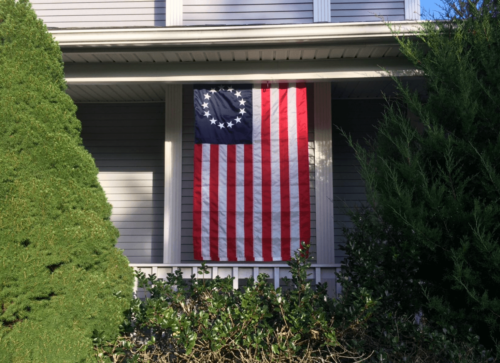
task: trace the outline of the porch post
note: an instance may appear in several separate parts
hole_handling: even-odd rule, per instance
[[[174,84],[167,84],[165,87],[165,150],[164,205],[164,246],[163,263],[181,263],[181,195],[182,173],[182,85]]]
[[[183,0],[165,0],[165,15],[166,17],[165,22],[165,26],[183,26]]]
[[[316,226],[317,262],[320,264],[330,264],[335,263],[334,220],[333,184],[332,149],[332,121],[331,98],[331,82],[314,83],[314,127],[315,161],[315,180],[316,202]]]

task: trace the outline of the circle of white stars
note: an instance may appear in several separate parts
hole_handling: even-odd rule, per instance
[[[233,129],[231,128],[241,122],[243,117],[247,113],[245,110],[245,105],[247,101],[243,99],[240,91],[236,91],[230,86],[226,88],[221,85],[218,90],[212,88],[209,92],[204,95],[204,101],[202,104],[203,110],[208,109],[210,99],[212,95],[218,92],[229,92],[234,95],[238,100],[240,108],[238,114],[234,119],[227,122],[220,122],[214,118],[208,110],[204,111],[204,117],[207,117],[212,125],[218,126],[221,130],[225,128]]]

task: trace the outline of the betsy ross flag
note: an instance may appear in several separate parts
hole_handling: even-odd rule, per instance
[[[198,260],[227,261],[287,261],[299,249],[301,241],[310,242],[310,202],[309,179],[307,105],[305,84],[275,84],[224,86],[215,87],[199,86],[194,87],[195,123],[193,229],[194,257]]]

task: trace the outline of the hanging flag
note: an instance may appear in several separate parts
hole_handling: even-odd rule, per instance
[[[198,260],[227,261],[287,261],[299,249],[301,241],[310,242],[310,202],[309,179],[307,104],[305,84],[281,84],[259,85],[220,86],[215,88],[197,85],[194,89],[195,123],[193,225],[194,258]]]

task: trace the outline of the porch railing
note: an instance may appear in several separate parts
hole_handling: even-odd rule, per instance
[[[273,282],[275,289],[281,285],[281,280],[285,277],[291,278],[290,267],[286,264],[268,264],[246,263],[231,265],[220,263],[207,263],[209,273],[202,276],[197,271],[201,267],[201,263],[181,263],[179,264],[129,264],[135,270],[143,272],[147,275],[154,274],[159,278],[165,279],[168,273],[172,273],[176,270],[181,270],[185,278],[189,278],[193,273],[199,278],[211,279],[217,276],[224,278],[229,276],[234,277],[233,282],[233,288],[239,289],[240,280],[253,277],[255,280],[260,273],[266,273]],[[332,297],[338,296],[341,288],[337,278],[337,274],[340,270],[340,264],[314,264],[307,271],[310,278],[314,284],[327,282],[328,286],[328,295]],[[138,297],[142,297],[143,293],[138,288],[136,279],[134,286],[134,292]]]

